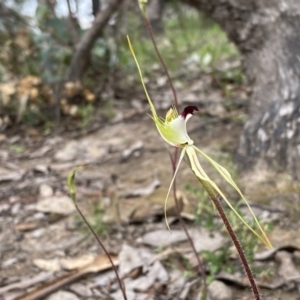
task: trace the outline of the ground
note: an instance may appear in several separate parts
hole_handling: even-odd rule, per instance
[[[81,220],[68,194],[66,179],[73,166],[84,165],[76,177],[78,204],[98,233],[119,269],[127,288],[128,299],[200,299],[201,284],[194,257],[185,235],[180,227],[172,198],[168,201],[168,215],[173,233],[167,231],[163,216],[163,205],[171,178],[171,167],[168,152],[173,153],[159,136],[152,121],[148,115],[148,106],[141,93],[139,100],[134,99],[129,103],[114,103],[116,113],[114,118],[106,122],[96,119],[87,128],[74,132],[63,132],[57,135],[45,137],[33,130],[21,135],[16,132],[2,135],[0,155],[1,160],[0,175],[0,253],[1,257],[0,288],[0,299],[89,299],[122,299],[113,271],[102,250]],[[213,84],[204,75],[200,85],[196,80],[188,89],[179,88],[180,105],[200,103],[200,113],[189,121],[188,130],[196,145],[232,171],[246,193],[256,212],[263,221],[272,222],[273,230],[268,234],[275,248],[270,253],[261,245],[256,248],[252,264],[265,299],[299,299],[298,284],[300,274],[295,265],[299,260],[300,239],[298,234],[299,222],[295,211],[300,201],[296,186],[285,176],[259,178],[250,174],[238,175],[231,158],[236,143],[242,128],[248,100],[241,91],[237,93],[242,99],[237,106],[233,95],[228,101],[221,90],[206,90],[203,86]],[[207,201],[205,194],[199,199],[187,191],[186,185],[201,188],[187,165],[183,163],[178,176],[178,195],[183,215],[197,250],[209,253],[219,253],[218,249],[230,248],[223,260],[213,261],[212,256],[207,255],[206,271],[209,278],[211,299],[219,299],[227,293],[227,299],[253,299],[236,253],[224,231],[201,226],[201,215],[195,213],[199,208],[199,201]],[[151,96],[163,116],[171,103],[171,93],[165,90]],[[231,190],[229,194],[234,204],[239,199]],[[227,191],[224,181],[215,179]],[[213,215],[214,223],[219,225],[217,216]],[[216,179],[216,175],[210,168],[209,173]],[[203,162],[204,168],[209,168],[208,163]],[[219,294],[213,294],[220,288]]]

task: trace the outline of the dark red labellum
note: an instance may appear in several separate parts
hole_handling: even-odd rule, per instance
[[[185,119],[188,114],[189,114],[193,115],[195,111],[199,111],[198,107],[196,106],[187,106],[187,108],[186,106],[181,114],[182,117],[183,115],[184,119]]]

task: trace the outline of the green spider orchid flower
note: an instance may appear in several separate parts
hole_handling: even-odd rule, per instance
[[[165,201],[165,217],[168,229],[169,227],[166,214],[166,207],[168,198],[179,168],[184,157],[186,157],[189,163],[191,169],[198,179],[206,186],[210,186],[224,199],[227,204],[234,212],[241,221],[265,244],[272,249],[272,246],[249,204],[227,170],[194,145],[193,141],[189,136],[187,132],[186,125],[187,121],[199,110],[196,106],[187,106],[180,115],[174,106],[167,112],[165,120],[157,115],[155,108],[150,98],[145,85],[140,67],[131,44],[129,37],[127,35],[129,46],[137,67],[145,93],[150,106],[151,116],[162,138],[169,144],[182,149],[180,155]],[[256,231],[250,226],[247,223],[231,204],[215,182],[211,180],[200,164],[197,154],[199,154],[209,162],[225,180],[228,183],[235,189],[246,204],[257,224],[261,234]]]

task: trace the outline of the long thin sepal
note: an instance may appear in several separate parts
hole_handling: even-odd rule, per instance
[[[170,229],[167,218],[167,204],[168,198],[170,194],[172,187],[178,171],[181,163],[184,157],[186,151],[186,147],[184,147],[181,152],[176,169],[175,170],[174,174],[169,187],[167,195],[165,200],[164,207],[164,211],[166,224],[168,229],[170,230]]]
[[[145,85],[143,77],[142,72],[137,59],[131,43],[129,36],[127,35],[128,44],[130,49],[130,51],[133,57],[137,67],[140,77],[143,88],[150,106],[151,111],[155,118],[156,115],[156,112],[153,104],[147,91],[147,89]]]
[[[205,181],[211,185],[220,195],[224,200],[226,203],[251,232],[255,235],[265,244],[269,247],[272,248],[271,244],[265,235],[263,230],[262,230],[260,225],[259,227],[264,235],[262,236],[259,234],[249,225],[247,223],[244,219],[236,210],[232,205],[227,198],[214,181],[211,180],[206,173],[204,174],[203,175],[203,170],[198,160],[195,150],[199,153],[200,150],[194,146],[192,146],[187,149],[186,153],[189,158],[190,163],[192,169],[195,174],[200,180]],[[258,220],[256,218],[257,223],[259,224]]]

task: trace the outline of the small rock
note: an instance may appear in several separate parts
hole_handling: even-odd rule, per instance
[[[71,199],[67,196],[56,196],[52,197],[46,198],[40,201],[36,204],[36,210],[42,212],[54,213],[63,214],[69,214],[76,210],[75,209],[74,205]]]
[[[232,290],[226,285],[223,282],[215,280],[208,285],[208,294],[211,300],[232,300],[233,298]]]
[[[32,237],[37,239],[39,238],[44,234],[45,234],[46,229],[44,228],[39,228],[35,230],[34,230],[31,234]]]
[[[89,297],[93,296],[93,294],[91,290],[83,284],[81,283],[75,283],[70,286],[70,289],[78,295],[84,297]]]
[[[39,164],[40,165],[36,165],[34,168],[34,171],[44,174],[48,174],[49,173],[49,169],[47,165]]]
[[[46,184],[41,184],[39,188],[39,193],[41,197],[49,197],[53,195],[53,191],[52,187]]]
[[[14,215],[18,214],[20,210],[21,206],[21,204],[20,203],[16,203],[12,206],[11,211],[11,213]]]
[[[59,150],[58,150],[54,156],[55,159],[59,161],[73,161],[78,153],[77,144],[79,143],[75,141],[70,141],[69,143],[65,145],[63,149]]]
[[[8,203],[4,203],[0,204],[0,213],[4,211],[5,211],[9,210],[10,206]]]
[[[80,300],[76,295],[70,292],[64,291],[59,291],[52,294],[48,297],[47,296],[46,300]]]

